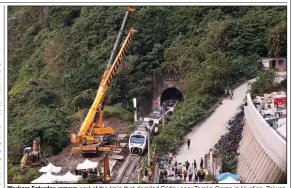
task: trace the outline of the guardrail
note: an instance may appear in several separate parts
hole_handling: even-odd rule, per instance
[[[245,117],[249,127],[250,127],[251,131],[258,142],[264,150],[276,164],[283,172],[286,172],[286,141],[272,128],[269,125],[264,119],[254,105],[251,98],[250,93],[248,93],[247,96],[247,107],[245,110]]]

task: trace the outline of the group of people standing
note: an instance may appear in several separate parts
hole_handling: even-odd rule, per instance
[[[173,161],[172,153],[167,153],[165,157],[165,160],[160,158],[158,162],[161,163],[162,161],[166,161],[165,162],[165,165],[161,165],[161,178],[165,178],[167,179],[170,177],[175,178],[175,180],[180,180],[184,182],[201,182],[206,178],[204,177],[208,174],[207,169],[203,168],[203,160],[201,157],[200,167],[198,170],[197,167],[196,160],[190,163],[188,160],[183,163],[179,162],[179,164],[175,158]]]
[[[198,182],[196,181],[202,182],[207,174],[207,170],[203,168],[203,160],[201,157],[201,162],[200,169],[197,169],[196,160],[195,160],[190,164],[191,163],[187,160],[184,164],[180,163],[177,163],[176,159],[174,162],[174,164],[172,167],[172,171],[174,172],[175,176],[175,178],[179,178],[178,177],[184,181],[185,182]]]
[[[232,101],[233,93],[232,89],[225,89],[225,94],[224,94],[226,99],[227,98],[229,97]]]

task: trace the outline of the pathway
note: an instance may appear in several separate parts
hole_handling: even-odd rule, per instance
[[[186,142],[181,148],[176,158],[178,162],[184,163],[187,159],[191,163],[195,158],[197,163],[198,168],[199,168],[201,156],[204,160],[204,155],[208,153],[210,149],[214,147],[214,146],[218,141],[221,137],[223,135],[227,132],[226,125],[227,122],[236,115],[238,107],[242,104],[243,100],[246,95],[247,87],[246,83],[240,86],[234,90],[234,95],[232,100],[228,99],[224,99],[221,105],[216,109],[212,115],[201,124],[194,127],[191,133],[188,134],[185,138],[186,141],[188,138],[191,140],[190,149],[188,150]]]

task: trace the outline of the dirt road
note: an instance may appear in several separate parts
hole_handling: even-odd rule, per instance
[[[204,160],[204,155],[208,153],[209,151],[227,131],[226,127],[226,123],[237,113],[237,108],[241,105],[243,100],[246,95],[247,88],[247,84],[245,83],[234,90],[234,95],[232,100],[228,99],[224,99],[222,103],[214,112],[209,118],[199,125],[197,125],[193,128],[192,132],[188,134],[185,138],[187,141],[188,137],[191,141],[190,148],[188,151],[186,140],[176,157],[177,161],[183,163],[187,160],[191,163],[195,158],[199,169],[199,167],[201,156]]]

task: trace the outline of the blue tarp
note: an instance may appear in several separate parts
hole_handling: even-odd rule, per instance
[[[227,172],[224,173],[220,174],[217,176],[217,178],[220,182],[221,181],[225,180],[226,178],[230,177],[236,180],[239,180],[240,176],[239,178],[239,175],[234,174]]]

